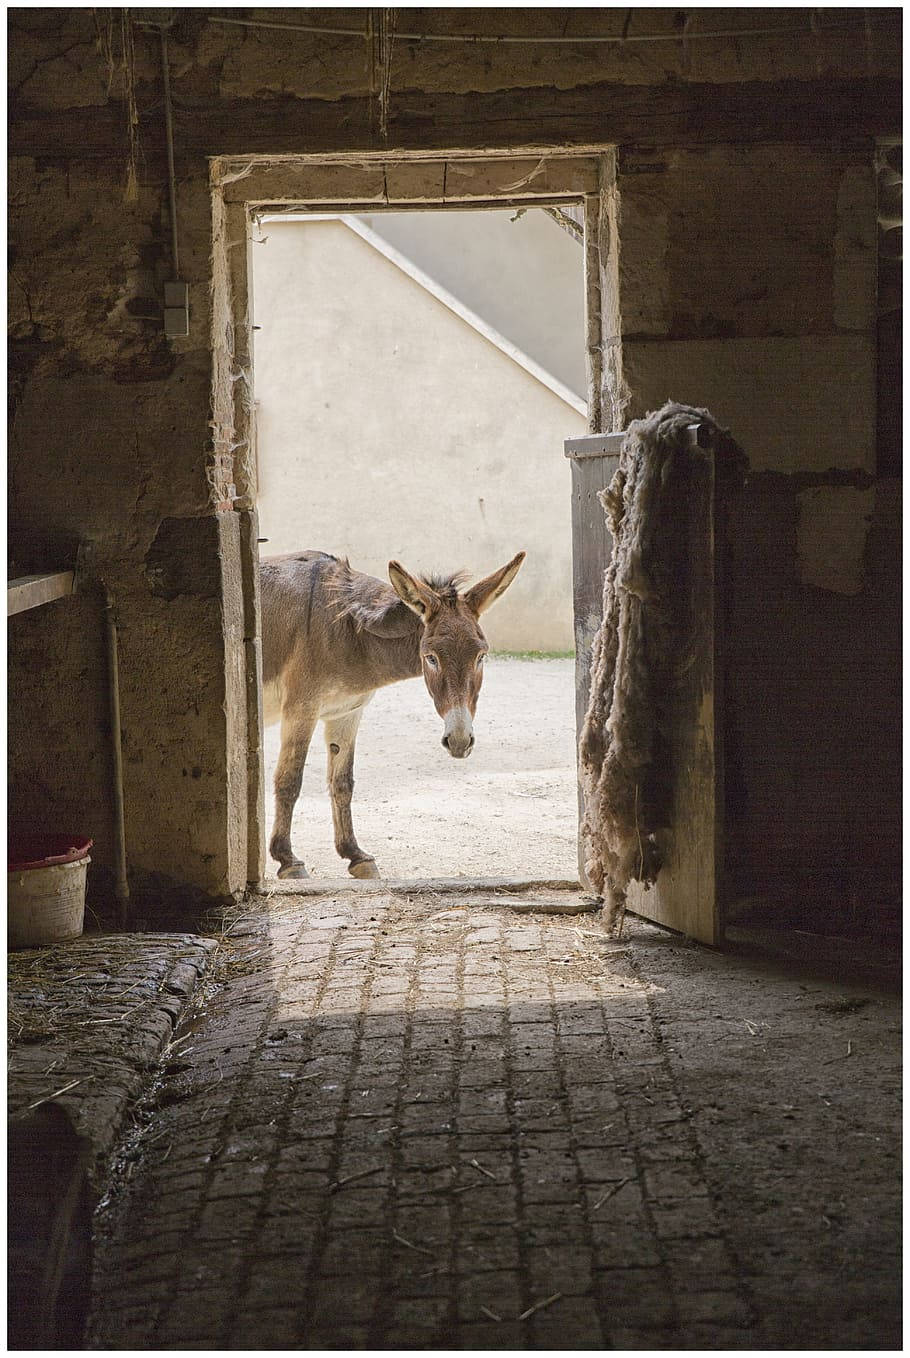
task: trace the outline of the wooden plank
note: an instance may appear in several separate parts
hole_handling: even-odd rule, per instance
[[[258,165],[237,157],[220,157],[215,182],[222,182],[225,201],[277,205],[284,203],[329,204],[389,204],[401,199],[408,201],[472,204],[514,196],[533,204],[537,199],[547,202],[559,196],[581,196],[596,190],[598,175],[597,158],[559,155],[494,159],[476,156],[428,161],[379,163],[372,159],[361,164],[297,162],[280,162]]]
[[[719,887],[723,861],[723,780],[720,714],[722,710],[721,669],[716,657],[719,640],[716,627],[718,588],[716,557],[713,459],[708,459],[709,478],[693,479],[693,493],[686,497],[687,541],[707,541],[707,550],[693,553],[691,578],[693,662],[687,669],[678,693],[672,759],[678,773],[668,831],[660,842],[665,864],[654,886],[646,891],[634,881],[628,889],[628,908],[635,913],[713,946],[722,942],[723,928]],[[576,649],[576,728],[580,738],[589,699],[591,648],[602,618],[603,578],[611,557],[612,540],[597,493],[610,483],[619,461],[618,452],[597,451],[621,446],[623,434],[600,434],[565,441],[565,451],[572,464],[573,593]],[[582,843],[579,836],[579,874],[585,884]],[[698,443],[702,426],[692,425],[692,444]],[[579,783],[579,817],[584,809]]]
[[[583,209],[584,218],[583,237],[585,304],[585,353],[588,407],[588,433],[601,430],[607,421],[603,409],[603,386],[605,317],[609,308],[603,295],[603,261],[601,255],[602,244],[606,247],[608,241],[602,241],[601,196],[600,191],[584,198]],[[611,176],[615,168],[615,153],[609,157],[609,171]],[[606,162],[608,156],[600,158]]]
[[[564,441],[565,456],[570,459],[577,460],[618,456],[625,434],[620,433],[591,434]]]
[[[266,787],[263,736],[261,637],[261,615],[259,585],[259,530],[258,511],[254,508],[238,510],[240,534],[240,563],[244,624],[243,631],[246,709],[247,771],[247,882],[251,887],[263,882],[266,872],[265,839],[265,807]]]
[[[38,574],[14,578],[8,582],[8,617],[72,594],[74,585],[74,571],[69,571]]]
[[[518,194],[531,199],[538,196],[550,197],[555,193],[567,193],[581,196],[597,192],[599,180],[597,159],[593,157],[566,157],[542,155],[524,159],[512,157],[498,160],[479,158],[454,159],[447,164],[444,198],[463,201],[498,197],[504,194]]]
[[[224,208],[228,244],[227,253],[232,321],[229,338],[233,348],[228,358],[230,366],[233,409],[231,464],[231,474],[234,487],[233,508],[248,510],[255,508],[258,491],[258,468],[256,464],[253,374],[252,329],[252,249],[250,216],[243,204],[231,203]]]
[[[376,205],[386,203],[388,195],[384,167],[374,163],[369,165],[325,164],[298,164],[254,165],[250,169],[250,162],[222,158],[220,177],[226,202],[258,204],[264,202],[272,204],[288,203],[329,204],[362,203]]]
[[[590,692],[591,648],[602,617],[603,578],[612,552],[612,539],[607,526],[604,510],[597,498],[598,492],[608,486],[618,465],[618,454],[572,460],[573,605],[575,628],[576,730],[580,740]],[[581,838],[579,832],[579,877],[586,885]],[[583,809],[581,786],[578,782],[579,828]]]
[[[692,659],[678,687],[670,760],[677,771],[669,829],[658,837],[664,864],[653,887],[646,891],[634,880],[627,892],[628,908],[635,913],[709,945],[720,945],[723,935],[719,881],[722,873],[723,783],[722,775],[720,666],[716,663],[717,578],[716,573],[714,461],[708,458],[708,476],[693,476],[686,500],[688,542],[706,542],[706,550],[693,552],[690,557]]]
[[[418,203],[432,202],[436,203],[444,201],[447,173],[447,164],[444,158],[431,161],[391,162],[385,166],[387,195],[390,202],[407,201]]]
[[[296,217],[310,213],[317,218],[357,215],[373,215],[387,208],[397,213],[426,211],[428,207],[444,209],[447,213],[527,208],[555,207],[565,209],[569,201],[566,193],[542,197],[529,198],[518,195],[487,199],[466,201],[443,199],[430,203],[426,200],[412,201],[392,199],[379,205],[369,202],[321,202],[310,210],[302,200],[263,200],[253,205],[256,213],[266,224],[270,218],[291,215]]]

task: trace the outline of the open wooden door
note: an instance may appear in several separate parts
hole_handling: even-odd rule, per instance
[[[681,717],[674,732],[673,764],[677,771],[670,825],[660,844],[663,867],[654,886],[646,890],[633,881],[628,890],[628,907],[636,914],[712,946],[722,942],[721,896],[723,800],[721,732],[721,669],[716,660],[718,590],[713,477],[707,502],[690,504],[691,531],[708,535],[708,551],[698,554],[700,575],[691,582],[699,602],[693,661],[681,680]],[[590,435],[566,441],[564,447],[572,467],[573,583],[576,651],[576,718],[579,737],[589,700],[591,647],[601,621],[604,573],[610,561],[612,540],[597,493],[608,486],[617,467],[623,434]],[[585,883],[580,843],[579,866],[581,881]]]

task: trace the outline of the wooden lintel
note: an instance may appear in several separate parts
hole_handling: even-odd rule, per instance
[[[526,202],[574,199],[599,191],[600,156],[545,154],[528,157],[495,158],[472,155],[426,162],[403,160],[315,164],[305,161],[252,164],[237,156],[219,158],[225,200],[255,204],[304,203],[309,205],[366,204],[369,211],[392,202],[460,204],[473,208],[490,199],[497,201],[509,194]]]
[[[73,593],[74,579],[74,571],[64,571],[18,577],[8,581],[8,616],[23,612]]]

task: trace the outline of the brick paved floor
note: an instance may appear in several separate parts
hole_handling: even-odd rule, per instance
[[[423,896],[410,900],[379,895],[274,900],[269,908],[234,919],[207,1009],[172,1050],[146,1113],[147,1131],[125,1150],[117,1183],[101,1216],[91,1348],[885,1348],[899,1344],[896,1087],[898,1072],[895,999],[696,949],[641,925],[621,944],[602,938],[589,918],[519,916],[471,902]]]

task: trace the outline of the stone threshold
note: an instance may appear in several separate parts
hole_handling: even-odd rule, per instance
[[[246,900],[250,905],[277,897],[335,897],[342,895],[395,897],[436,896],[470,900],[471,904],[489,908],[498,908],[524,914],[533,913],[569,915],[594,913],[600,909],[600,902],[583,892],[578,882],[564,879],[526,879],[507,877],[461,877],[455,878],[360,880],[349,878],[327,879],[268,879],[250,892]]]

